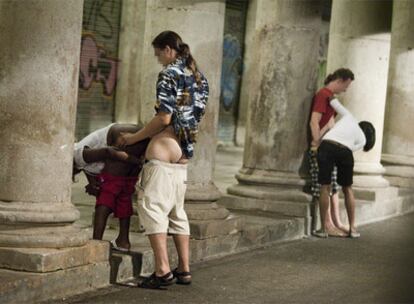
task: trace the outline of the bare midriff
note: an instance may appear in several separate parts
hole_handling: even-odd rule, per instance
[[[146,150],[145,156],[147,160],[159,160],[164,162],[175,163],[186,163],[189,161],[184,157],[176,135],[172,126],[168,126],[164,130],[152,137],[150,142]]]

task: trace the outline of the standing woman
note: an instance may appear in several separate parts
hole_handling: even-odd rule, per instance
[[[147,138],[152,138],[145,153],[147,161],[143,168],[141,184],[144,191],[144,197],[138,208],[139,217],[152,246],[155,258],[155,272],[143,281],[140,286],[146,288],[157,288],[175,283],[184,284],[191,284],[191,275],[189,265],[189,225],[186,213],[184,209],[184,198],[186,189],[187,169],[187,161],[192,158],[200,121],[205,111],[209,90],[207,80],[199,70],[187,44],[185,44],[177,33],[170,31],[163,31],[152,42],[154,54],[164,69],[159,73],[156,89],[156,101],[155,108],[156,114],[144,128],[134,134],[123,134],[121,145],[130,145]],[[174,241],[179,259],[177,268],[171,273],[167,250],[167,233],[173,235]]]

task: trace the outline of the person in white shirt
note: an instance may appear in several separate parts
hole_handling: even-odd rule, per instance
[[[375,140],[375,129],[371,123],[364,121],[359,123],[351,113],[336,99],[331,99],[330,104],[335,110],[341,118],[322,138],[322,142],[318,149],[318,164],[319,168],[318,181],[321,185],[320,203],[320,209],[322,228],[319,237],[327,237],[326,229],[323,224],[329,208],[329,196],[332,170],[335,165],[338,169],[337,178],[338,184],[342,186],[349,223],[349,236],[355,238],[361,235],[356,231],[355,222],[355,201],[352,188],[353,180],[353,169],[354,165],[353,152],[360,150],[369,151],[374,146]]]
[[[108,217],[112,212],[119,220],[119,233],[117,238],[111,241],[111,248],[122,251],[128,251],[131,245],[129,239],[129,233],[130,219],[133,211],[132,204],[132,196],[135,191],[135,185],[138,179],[138,175],[142,168],[144,161],[144,156],[149,140],[145,140],[129,146],[122,149],[115,147],[119,141],[121,132],[137,132],[142,128],[137,125],[115,123],[95,131],[90,134],[78,142],[74,146],[74,152],[72,178],[82,170],[88,179],[88,184],[84,187],[87,193],[96,197],[95,213],[93,223],[93,239],[102,240]]]

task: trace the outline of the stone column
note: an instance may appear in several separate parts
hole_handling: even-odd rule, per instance
[[[141,69],[142,52],[149,46],[144,44],[143,33],[142,31],[145,27],[145,17],[147,1],[122,0],[122,13],[119,43],[119,51],[118,55],[120,60],[120,66],[118,75],[118,79],[115,108],[115,121],[119,123],[134,123],[143,122],[143,118],[140,114],[142,111],[143,99],[141,95],[140,84],[144,74]]]
[[[414,2],[407,0],[394,1],[393,11],[391,48],[389,68],[387,101],[385,117],[384,134],[384,139],[382,161],[386,166],[386,175],[388,180],[394,185],[406,187],[414,187],[414,136],[410,125],[414,118],[414,88],[413,84],[414,68],[414,37],[412,33],[414,32]]]
[[[255,51],[255,47],[253,41],[255,36],[256,24],[260,22],[256,17],[257,7],[260,0],[251,0],[248,5],[248,9],[246,18],[245,41],[245,48],[243,56],[243,68],[240,88],[239,103],[238,107],[239,107],[237,119],[236,137],[235,141],[237,146],[244,146],[245,142],[246,132],[246,126],[248,107],[250,84],[249,76],[253,74],[250,70],[254,68],[251,62]]]
[[[166,0],[148,0],[139,4],[125,1],[123,6],[141,7],[133,23],[140,26],[139,30],[134,31],[132,26],[124,29],[121,35],[121,62],[125,62],[125,58],[134,65],[123,68],[117,94],[118,112],[117,120],[133,122],[133,118],[128,118],[127,112],[132,113],[137,117],[136,121],[146,123],[154,116],[155,86],[158,73],[162,68],[158,63],[154,55],[151,41],[156,35],[165,30],[172,30],[178,33],[190,47],[200,69],[205,75],[209,82],[210,88],[210,95],[206,113],[202,121],[194,158],[190,161],[188,173],[188,186],[186,196],[186,208],[190,221],[192,237],[202,239],[228,233],[235,230],[236,220],[232,218],[228,220],[229,211],[215,203],[221,194],[212,181],[216,147],[222,54],[225,5],[225,1],[187,0],[174,1]],[[139,42],[136,46],[127,40]],[[123,86],[123,81],[128,82]],[[134,59],[135,53],[138,57]]]
[[[381,156],[384,114],[387,84],[388,62],[390,47],[390,37],[392,1],[368,1],[334,0],[332,10],[327,73],[331,72],[340,67],[350,68],[355,73],[355,80],[341,99],[345,106],[354,114],[357,119],[370,121],[376,127],[376,143],[373,149],[367,153],[359,151],[355,155],[354,182],[355,186],[363,188],[384,188],[389,184],[382,176],[385,170],[380,163]]]
[[[0,2],[0,32],[2,44],[0,51],[0,142],[0,247],[47,247],[58,248],[85,245],[89,236],[72,224],[79,218],[79,213],[71,202],[71,173],[76,109],[83,0],[58,1],[52,0],[32,0],[24,1],[11,0]]]
[[[308,144],[307,140],[308,120],[312,97],[316,89],[318,53],[319,49],[319,35],[321,20],[320,1],[266,0],[255,2],[254,22],[251,15],[247,25],[255,28],[246,30],[254,33],[254,37],[247,49],[251,49],[250,74],[246,75],[249,83],[243,82],[244,86],[248,85],[249,98],[243,166],[236,177],[239,183],[229,188],[228,193],[232,195],[226,198],[226,206],[234,208],[260,209],[265,211],[278,212],[290,215],[309,217],[309,204],[312,198],[303,192],[306,172],[301,170]]]

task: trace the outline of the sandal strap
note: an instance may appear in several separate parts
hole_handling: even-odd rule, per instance
[[[155,272],[148,277],[143,280],[139,285],[140,287],[152,289],[158,289],[175,283],[176,279],[172,273],[170,272],[162,276],[158,277]]]
[[[168,273],[164,275],[159,277],[157,276],[156,275],[154,271],[153,275],[160,279],[162,279],[166,280],[170,279],[172,275],[173,275],[171,271],[169,272]]]
[[[178,268],[177,268],[172,272],[177,276],[190,276],[191,274],[191,272],[178,272]]]

